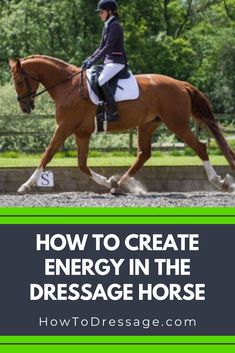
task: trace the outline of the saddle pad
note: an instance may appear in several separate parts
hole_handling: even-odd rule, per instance
[[[118,80],[118,84],[121,88],[117,87],[116,93],[115,96],[115,102],[119,102],[127,100],[134,100],[138,98],[139,96],[139,87],[136,80],[135,76],[130,72],[130,77],[127,79],[120,79]],[[97,105],[99,104],[99,99],[92,89],[90,85],[89,81],[91,81],[91,76],[92,68],[88,70],[86,70],[87,78],[87,85],[90,98],[93,103]]]

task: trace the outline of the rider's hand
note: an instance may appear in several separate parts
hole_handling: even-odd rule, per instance
[[[82,69],[85,68],[86,65],[89,60],[90,59],[85,59],[82,63],[82,67],[81,65]]]
[[[82,64],[82,69],[85,69],[83,70],[87,69],[92,68],[90,67],[94,64],[88,59],[86,59]]]

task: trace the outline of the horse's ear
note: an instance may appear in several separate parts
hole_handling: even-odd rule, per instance
[[[16,63],[14,59],[10,58],[9,61],[9,65],[11,68],[12,69],[15,65]]]
[[[21,63],[19,59],[18,58],[15,62],[15,60],[11,58],[9,60],[9,64],[12,70],[15,66],[16,68],[16,70],[19,71],[21,70]]]
[[[17,57],[16,64],[17,71],[20,71],[21,69],[21,63],[19,59]]]

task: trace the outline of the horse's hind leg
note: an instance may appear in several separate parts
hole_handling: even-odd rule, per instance
[[[151,144],[152,136],[154,131],[161,123],[162,122],[158,119],[155,120],[150,122],[142,126],[138,127],[138,152],[137,157],[134,163],[128,170],[120,179],[118,182],[118,184],[120,188],[125,187],[123,188],[128,188],[128,186],[129,178],[134,176],[136,173],[144,164],[151,156]]]
[[[204,167],[209,181],[213,185],[220,190],[224,190],[228,189],[228,184],[226,180],[222,180],[221,178],[216,172],[210,162],[209,159],[207,151],[206,144],[200,142],[189,128],[184,131],[181,132],[177,131],[177,136],[183,140],[187,145],[193,149],[202,161]]]

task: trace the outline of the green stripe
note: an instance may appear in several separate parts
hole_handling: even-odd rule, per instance
[[[9,215],[15,215],[20,216],[20,215],[43,216],[53,215],[58,216],[58,215],[67,216],[127,216],[162,216],[203,216],[235,216],[235,207],[200,208],[129,208],[131,207],[125,208],[81,208],[62,208],[64,207],[56,208],[51,207],[41,208],[28,208],[24,207],[14,208],[9,207],[7,208],[0,208],[0,216]]]
[[[146,208],[73,208],[0,208],[0,224],[235,224],[235,208],[229,208]]]
[[[235,336],[0,336],[0,343],[17,343],[24,344],[28,343],[45,344],[59,344],[63,343],[78,344],[120,344],[138,344],[142,343],[151,344],[173,344],[177,345],[182,344],[209,344],[207,345],[226,343],[231,345],[235,345]]]

